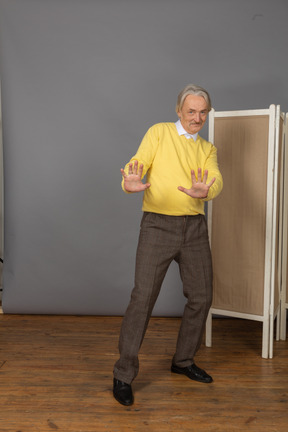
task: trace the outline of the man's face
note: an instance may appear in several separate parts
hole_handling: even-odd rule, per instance
[[[185,99],[181,110],[177,113],[180,119],[181,123],[183,127],[188,133],[193,134],[198,133],[203,127],[207,117],[208,113],[208,108],[207,104],[205,100],[202,96],[188,95]]]

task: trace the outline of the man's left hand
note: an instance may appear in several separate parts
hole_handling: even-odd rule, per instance
[[[208,176],[208,170],[204,170],[203,181],[202,178],[202,169],[198,167],[198,179],[196,179],[195,171],[193,169],[191,172],[192,186],[189,190],[181,186],[178,187],[178,191],[179,190],[185,193],[193,198],[203,199],[207,198],[209,191],[210,187],[212,186],[216,179],[215,177],[207,184],[206,184]]]

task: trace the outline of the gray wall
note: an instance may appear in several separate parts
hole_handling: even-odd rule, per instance
[[[7,313],[124,314],[133,283],[135,255],[141,211],[141,195],[125,195],[120,188],[120,169],[135,152],[147,128],[156,122],[177,120],[174,111],[177,94],[184,85],[193,81],[210,90],[215,110],[266,108],[272,103],[280,104],[283,111],[288,111],[287,49],[288,31],[287,21],[288,5],[287,0],[174,0],[0,0],[0,73],[2,84],[3,131],[5,178],[5,237],[3,310]],[[184,303],[177,266],[171,265],[155,309],[155,315],[181,315]]]

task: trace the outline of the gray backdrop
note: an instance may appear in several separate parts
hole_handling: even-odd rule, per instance
[[[141,211],[141,195],[125,195],[120,188],[120,169],[135,152],[147,128],[156,122],[177,120],[174,110],[177,95],[183,86],[192,81],[210,90],[215,110],[267,108],[271,103],[280,104],[283,111],[288,111],[287,49],[288,31],[287,21],[288,5],[287,0],[137,0],[0,0],[0,43],[5,181],[5,240],[3,308],[5,313],[124,314],[133,284],[135,255]],[[155,309],[154,315],[181,315],[184,303],[177,266],[171,265]]]

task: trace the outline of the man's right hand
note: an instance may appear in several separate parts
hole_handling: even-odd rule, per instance
[[[139,169],[138,168],[138,161],[135,161],[133,167],[133,163],[129,163],[128,173],[127,175],[123,169],[121,169],[121,171],[124,181],[124,188],[126,191],[131,193],[144,191],[146,189],[150,187],[150,183],[143,184],[141,180],[142,176],[143,168],[143,164],[140,164]]]

